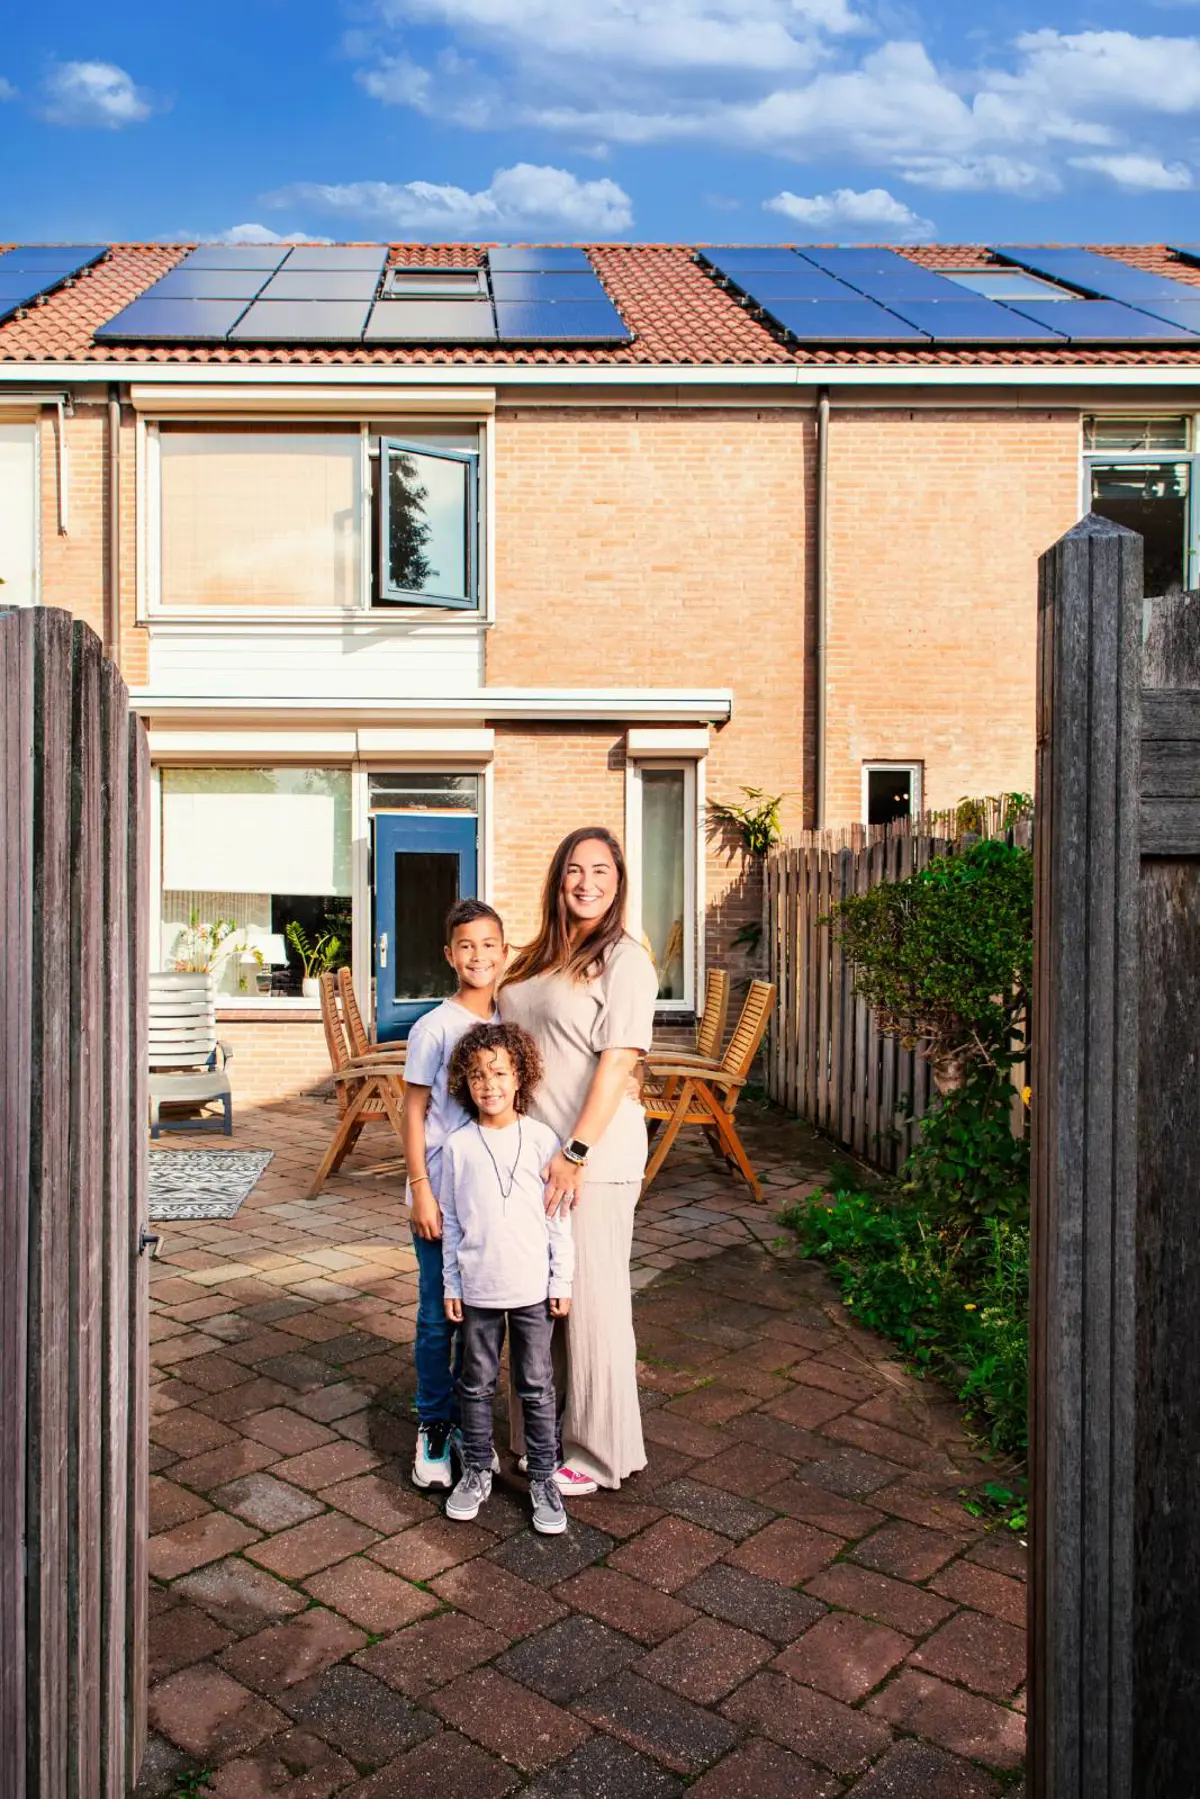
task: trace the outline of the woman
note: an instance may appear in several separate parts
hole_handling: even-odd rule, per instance
[[[566,1331],[562,1465],[556,1478],[563,1491],[578,1495],[613,1486],[646,1464],[637,1383],[629,1265],[635,1209],[646,1167],[647,1137],[643,1111],[630,1090],[637,1059],[650,1048],[658,980],[649,954],[623,927],[628,877],[617,839],[604,827],[584,827],[566,837],[553,856],[543,892],[541,925],[535,940],[519,953],[502,983],[497,1001],[502,1020],[522,1025],[536,1041],[546,1069],[530,1113],[553,1129],[563,1146],[546,1172],[546,1209],[573,1208],[576,1261],[574,1300]]]

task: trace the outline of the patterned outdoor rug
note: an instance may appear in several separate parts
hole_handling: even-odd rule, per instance
[[[149,1216],[154,1221],[221,1219],[231,1218],[254,1187],[273,1155],[271,1151],[186,1151],[150,1149]]]

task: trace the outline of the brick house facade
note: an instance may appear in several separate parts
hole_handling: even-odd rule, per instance
[[[197,912],[233,918],[221,1003],[240,1096],[255,1101],[313,1085],[328,1071],[319,1022],[278,952],[291,911],[315,928],[334,913],[352,925],[354,975],[364,1006],[401,956],[408,985],[428,978],[428,952],[401,943],[381,968],[381,865],[394,853],[432,906],[450,853],[522,941],[532,929],[546,860],[561,835],[578,822],[604,822],[626,841],[643,928],[666,964],[663,1023],[687,1026],[708,965],[748,968],[737,933],[760,915],[756,875],[707,808],[751,786],[782,794],[785,827],[862,820],[871,766],[894,767],[925,806],[1032,785],[1036,557],[1087,507],[1086,419],[1182,418],[1189,447],[1200,350],[819,353],[790,347],[699,273],[686,251],[645,245],[591,252],[636,338],[630,351],[222,351],[100,348],[91,330],[174,262],[181,249],[118,247],[89,276],[0,327],[0,425],[9,458],[30,455],[37,490],[28,598],[70,608],[110,643],[149,727],[155,772],[155,956],[166,962]],[[378,456],[391,440],[478,458],[481,547],[477,604],[461,611],[377,607]],[[306,592],[293,607],[268,566],[252,601],[212,586],[227,514],[236,541],[240,500],[223,457],[275,458],[262,503],[268,555],[293,556]],[[338,558],[349,598],[334,609],[287,532],[293,469],[318,555]],[[0,568],[25,528],[0,489]],[[823,427],[828,500],[819,529],[817,464]],[[407,247],[404,254],[464,261],[470,249]],[[442,818],[450,850],[415,825]],[[275,855],[287,891],[262,892]],[[244,464],[247,492],[263,479],[262,461]],[[909,253],[945,267],[947,249]]]

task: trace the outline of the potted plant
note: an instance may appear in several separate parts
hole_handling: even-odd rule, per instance
[[[342,948],[340,936],[331,931],[324,932],[311,941],[299,921],[291,920],[286,927],[286,937],[300,958],[303,967],[302,992],[305,998],[315,999],[319,997],[319,978],[338,963]]]
[[[173,951],[173,970],[178,973],[208,973],[213,971],[222,954],[222,946],[237,928],[234,920],[219,918],[207,923],[201,919],[199,911],[194,909],[175,943]]]

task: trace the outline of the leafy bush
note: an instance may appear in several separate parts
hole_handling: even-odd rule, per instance
[[[1014,1135],[1012,1122],[1013,1090],[1007,1071],[976,1065],[970,1067],[961,1086],[943,1096],[921,1121],[921,1135],[902,1172],[905,1192],[921,1197],[931,1216],[969,1226],[974,1220],[995,1218],[1026,1223],[1029,1212],[1030,1146],[1025,1134]]]

